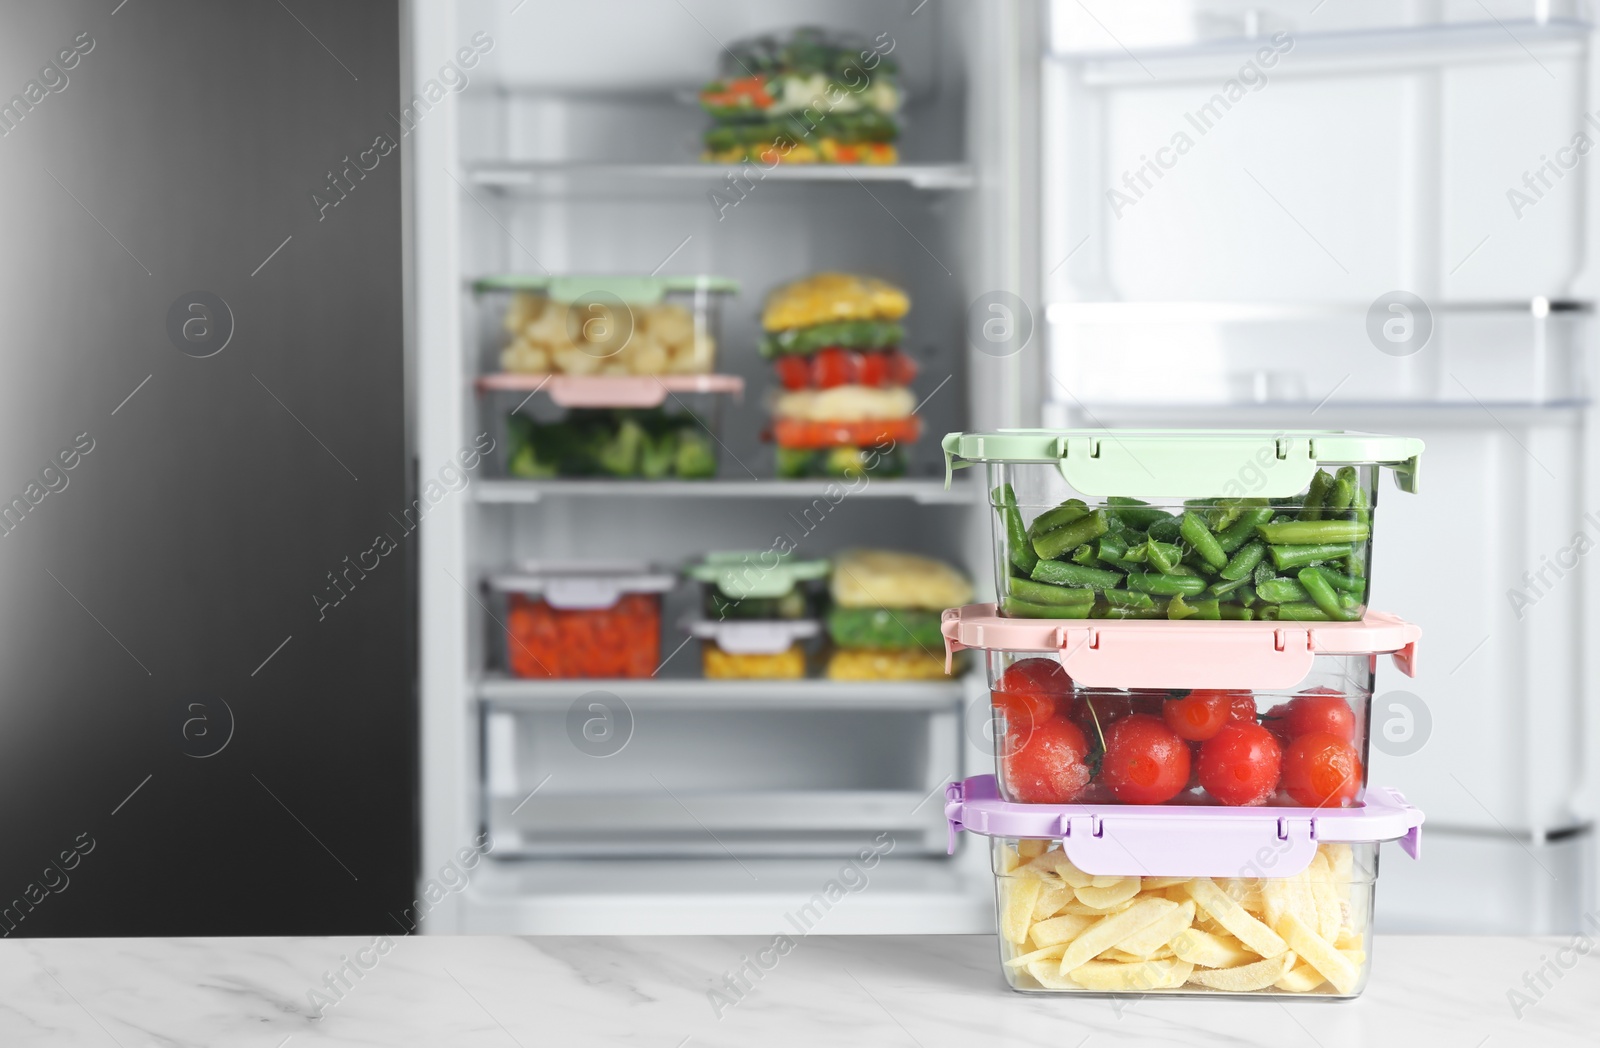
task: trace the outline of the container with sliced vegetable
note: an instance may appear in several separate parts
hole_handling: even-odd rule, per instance
[[[1419,627],[1376,611],[1355,622],[1230,622],[1070,621],[1002,617],[991,603],[948,610],[941,625],[947,652],[976,648],[985,653],[994,712],[994,746],[1001,796],[1018,803],[1346,807],[1360,804],[1367,784],[1369,712],[1378,655],[1387,654],[1407,676],[1414,672]]]
[[[797,679],[806,676],[809,663],[808,643],[822,632],[816,616],[818,596],[813,587],[827,576],[831,565],[827,559],[801,559],[770,551],[716,552],[686,569],[686,576],[703,583],[702,611],[684,623],[685,630],[702,641],[703,674],[710,679]]]
[[[547,376],[646,376],[705,375],[714,372],[723,301],[739,289],[736,281],[710,276],[667,277],[578,275],[558,276],[510,274],[480,278],[473,286],[487,318],[499,318],[505,340],[496,357],[500,373]]]
[[[827,676],[837,680],[880,680],[935,679],[945,674],[941,617],[944,610],[970,599],[972,585],[962,573],[942,561],[918,555],[882,550],[852,550],[835,557],[830,588],[832,603],[826,617],[826,629],[834,649],[828,661]]]
[[[988,836],[996,883],[1001,972],[1011,989],[1030,993],[1228,995],[1352,998],[1363,992],[1371,969],[1372,927],[1380,842],[1396,840],[1413,859],[1419,854],[1422,814],[1393,789],[1375,789],[1362,807],[1342,810],[1109,808],[1089,804],[1023,805],[1001,799],[993,776],[980,776],[947,786],[946,809],[953,852],[959,830]]]
[[[766,35],[732,42],[724,52],[720,78],[706,85],[699,95],[700,104],[716,123],[704,134],[704,161],[732,164],[759,163],[771,167],[782,163],[891,164],[899,160],[895,144],[900,129],[896,114],[901,102],[896,62],[888,56],[895,44],[882,35],[876,41],[804,26],[782,36]]]
[[[640,678],[652,676],[660,666],[662,595],[675,587],[676,575],[636,563],[570,562],[562,563],[531,563],[487,578],[490,594],[503,594],[506,600],[505,661],[511,675],[529,678]]]
[[[1004,430],[990,433],[949,434],[943,442],[948,470],[982,462],[987,468],[995,530],[996,567],[1002,613],[1019,617],[1231,620],[1350,621],[1359,619],[1367,606],[1379,476],[1390,469],[1400,490],[1415,491],[1422,442],[1413,438],[1335,431]]]
[[[900,347],[904,337],[903,319],[911,306],[904,291],[877,278],[840,273],[820,273],[773,290],[764,307],[762,353],[771,360],[782,389],[772,397],[772,439],[777,446],[776,471],[780,477],[833,476],[897,477],[905,472],[907,449],[921,436],[916,397],[910,387],[918,369]]]

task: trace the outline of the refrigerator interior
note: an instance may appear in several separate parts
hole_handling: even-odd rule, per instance
[[[1582,6],[1544,3],[1262,5],[1167,3],[1158,18],[1067,2],[1054,3],[1045,79],[1045,248],[1050,366],[1045,424],[1354,428],[1419,436],[1427,442],[1420,496],[1383,486],[1385,540],[1378,546],[1376,605],[1424,625],[1422,672],[1409,682],[1381,669],[1374,710],[1372,780],[1394,785],[1428,813],[1429,861],[1395,877],[1404,886],[1380,908],[1385,929],[1514,932],[1568,930],[1594,901],[1594,783],[1583,758],[1595,751],[1593,665],[1584,639],[1593,620],[1593,565],[1571,551],[1596,496],[1592,415],[1594,175],[1574,143],[1595,138],[1592,29]],[[1524,578],[1561,559],[1535,591]],[[1475,905],[1484,896],[1509,900],[1500,908]]]
[[[942,784],[982,765],[987,694],[969,678],[897,683],[701,681],[698,646],[675,627],[694,594],[683,588],[666,601],[659,672],[631,681],[522,680],[504,672],[503,612],[481,586],[484,575],[528,560],[637,559],[672,568],[715,550],[768,550],[787,538],[806,556],[870,545],[930,554],[962,566],[988,592],[987,514],[971,483],[945,488],[937,435],[976,424],[1015,424],[1019,362],[969,354],[963,335],[967,305],[982,289],[1018,284],[1017,235],[994,235],[1016,206],[1017,155],[998,116],[1017,112],[998,79],[969,72],[1023,47],[1015,13],[996,18],[956,3],[586,4],[418,3],[410,9],[414,69],[434,70],[478,31],[495,44],[460,93],[428,112],[413,130],[420,472],[483,433],[498,444],[464,495],[438,507],[422,548],[423,879],[483,831],[493,836],[492,860],[429,913],[428,930],[502,933],[793,932],[788,919],[848,866],[877,851],[867,886],[827,915],[826,931],[982,931],[992,926],[992,883],[980,848],[947,857]],[[473,279],[499,273],[714,275],[738,280],[740,291],[724,303],[717,370],[744,378],[745,393],[720,404],[720,472],[715,482],[526,481],[503,475],[504,416],[523,396],[474,394],[473,379],[498,367],[501,319],[471,292]],[[761,442],[771,367],[755,353],[761,299],[774,286],[822,268],[873,273],[909,290],[908,343],[921,371],[914,386],[925,427],[905,479],[873,481],[840,497],[822,482],[774,481],[772,447]],[[901,164],[888,168],[727,168],[698,161],[702,115],[693,94],[717,69],[722,42],[799,25],[846,29],[894,49],[906,94]],[[626,732],[619,751],[598,756],[577,745],[574,732],[596,703]]]

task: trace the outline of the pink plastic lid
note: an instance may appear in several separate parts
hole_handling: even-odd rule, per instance
[[[1055,652],[1072,680],[1086,687],[1276,690],[1295,686],[1310,673],[1316,655],[1391,654],[1398,668],[1413,677],[1420,628],[1391,615],[1371,611],[1355,622],[1076,620],[1004,618],[990,602],[945,610],[942,623],[948,673],[954,653],[967,648],[1008,651]]]
[[[1024,804],[1000,800],[994,775],[983,775],[947,785],[945,812],[949,825],[949,850],[953,854],[958,830],[996,837],[1061,840],[1066,857],[1087,874],[1112,876],[1229,877],[1289,877],[1310,866],[1319,842],[1365,843],[1398,840],[1406,854],[1418,858],[1423,814],[1393,788],[1368,788],[1362,806],[1338,809],[1195,806],[1069,805]]]
[[[742,396],[745,381],[739,376],[717,374],[625,375],[591,375],[496,373],[479,377],[476,384],[479,391],[543,392],[557,405],[569,408],[595,407],[642,408],[660,406],[671,393],[727,393]]]

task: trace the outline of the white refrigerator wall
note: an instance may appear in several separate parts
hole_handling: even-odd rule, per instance
[[[1420,495],[1383,487],[1373,600],[1424,626],[1421,667],[1415,680],[1383,668],[1374,703],[1371,781],[1395,785],[1428,814],[1424,862],[1389,855],[1379,904],[1385,928],[1555,932],[1594,903],[1594,666],[1586,649],[1593,629],[1594,563],[1581,554],[1600,537],[1590,390],[1594,336],[1594,166],[1587,143],[1600,144],[1593,85],[1593,31],[1579,5],[1481,4],[1160,4],[1155,19],[1109,3],[1053,3],[1044,108],[1049,423],[1370,429],[1425,439]]]

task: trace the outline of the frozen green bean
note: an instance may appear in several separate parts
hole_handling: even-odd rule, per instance
[[[1038,604],[1063,605],[1092,604],[1096,600],[1093,588],[1060,586],[1013,577],[1008,580],[1007,586],[1010,597]]]
[[[1324,470],[1318,469],[1311,481],[1301,507],[1299,517],[1300,521],[1315,521],[1323,518],[1323,504],[1333,484],[1333,477]]]
[[[1259,583],[1255,587],[1257,596],[1264,602],[1276,604],[1308,601],[1310,597],[1304,587],[1298,582],[1292,579],[1282,578]]]
[[[1088,515],[1090,511],[1086,504],[1081,499],[1070,499],[1058,506],[1040,513],[1029,526],[1027,532],[1030,541],[1036,541],[1038,537],[1047,532],[1071,523]]]
[[[1002,603],[1002,612],[1009,617],[1049,619],[1088,619],[1095,605],[1089,603],[1071,605],[1037,604],[1008,596]]]
[[[1333,620],[1351,620],[1358,617],[1353,611],[1341,604],[1338,594],[1317,567],[1305,567],[1298,572],[1297,579],[1314,604]]]
[[[1365,541],[1370,533],[1370,524],[1352,520],[1300,520],[1266,524],[1258,527],[1258,534],[1270,544],[1310,544]]]
[[[1005,524],[1008,556],[1012,567],[1026,575],[1031,572],[1038,559],[1031,546],[1020,512],[1012,485],[1004,484],[995,490],[994,500]]]
[[[1320,563],[1350,557],[1354,552],[1354,548],[1347,544],[1330,543],[1314,545],[1272,545],[1269,549],[1273,565],[1280,570],[1289,570]]]
[[[1222,569],[1228,562],[1228,556],[1222,550],[1215,537],[1198,514],[1189,511],[1184,513],[1180,526],[1180,533],[1202,560],[1214,570]]]
[[[1033,539],[1033,550],[1041,559],[1054,559],[1085,543],[1097,538],[1106,533],[1108,526],[1107,512],[1103,509],[1097,509],[1082,517],[1064,525],[1042,533]]]
[[[1125,576],[1120,572],[1049,560],[1040,560],[1031,574],[1031,579],[1036,582],[1072,587],[1090,587],[1096,589],[1107,589],[1121,584]]]
[[[1127,575],[1127,586],[1129,590],[1163,596],[1174,596],[1179,595],[1194,596],[1204,591],[1207,585],[1206,581],[1198,576],[1168,575],[1144,572],[1135,572]]]
[[[1254,541],[1243,547],[1230,558],[1219,573],[1222,579],[1230,581],[1241,581],[1247,578],[1261,562],[1266,553],[1266,545],[1259,541]]]

